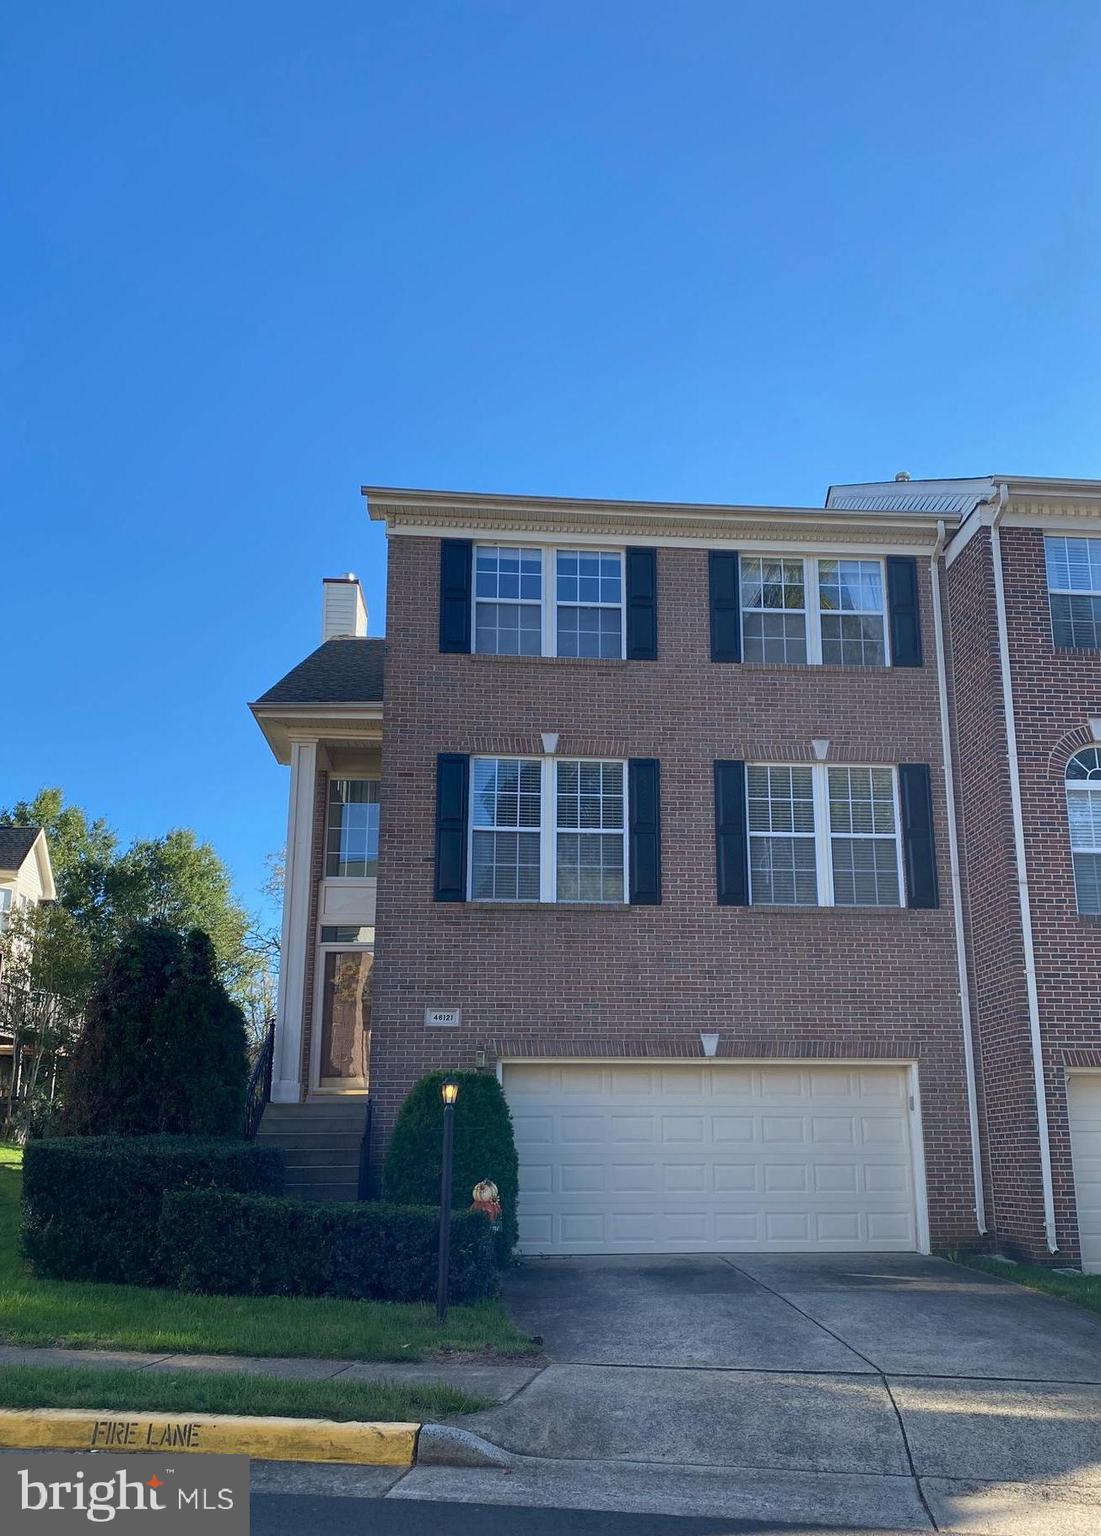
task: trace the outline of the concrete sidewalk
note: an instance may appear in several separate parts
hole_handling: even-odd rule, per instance
[[[186,1371],[248,1374],[274,1378],[318,1381],[440,1383],[498,1403],[506,1403],[544,1368],[540,1363],[500,1363],[469,1361],[379,1362],[310,1358],[273,1358],[230,1355],[162,1354],[141,1352],[0,1346],[0,1369],[12,1366],[58,1367],[85,1369],[119,1369],[151,1374]]]

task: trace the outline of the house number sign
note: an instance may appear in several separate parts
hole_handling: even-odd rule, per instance
[[[457,1008],[426,1008],[424,1019],[425,1027],[458,1027],[461,1022],[461,1010]]]

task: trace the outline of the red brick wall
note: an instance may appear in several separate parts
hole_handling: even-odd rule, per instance
[[[975,1014],[980,1046],[992,1233],[1000,1247],[1047,1261],[1035,1093],[1003,709],[990,534],[982,528],[947,570],[948,610],[953,662],[955,747],[958,755],[961,838]],[[1079,1262],[1065,1082],[1068,1066],[1101,1066],[1101,920],[1077,915],[1062,777],[1069,757],[1090,739],[1087,720],[1101,713],[1101,668],[1097,652],[1055,650],[1051,635],[1042,531],[1010,527],[1001,530],[1004,581],[1053,1177],[1059,1264]]]
[[[954,747],[957,763],[957,801],[971,995],[982,1094],[988,1228],[1003,1245],[1016,1243],[1033,1252],[1044,1247],[1042,1193],[1007,761],[1007,753],[989,532],[983,528],[946,570],[945,630],[951,659]]]
[[[1067,1066],[1101,1066],[1101,919],[1077,914],[1063,775],[1068,759],[1091,740],[1088,721],[1101,715],[1101,657],[1096,651],[1056,650],[1051,637],[1043,535],[1039,530],[1010,528],[1001,532],[1025,835],[1050,1132],[1060,1262],[1078,1262],[1077,1230],[1067,1114],[1065,1076]]]
[[[920,1063],[931,1224],[936,1245],[974,1237],[965,1082],[948,873],[939,724],[927,568],[921,563],[926,668],[870,671],[710,664],[705,550],[663,549],[658,552],[659,660],[653,663],[447,656],[437,651],[438,541],[397,535],[389,542],[388,637],[372,1072],[376,1167],[402,1097],[412,1081],[428,1068],[470,1065],[482,1050],[491,1066],[499,1055],[699,1055],[699,1030],[719,1030],[725,1057],[914,1058]],[[461,904],[432,901],[436,752],[538,752],[541,731],[558,731],[562,755],[657,756],[662,772],[663,904],[658,908]],[[715,901],[713,759],[809,760],[811,737],[829,737],[831,762],[926,761],[932,765],[942,905],[937,911],[719,908]],[[422,1012],[429,1005],[462,1007],[461,1030],[426,1030]]]

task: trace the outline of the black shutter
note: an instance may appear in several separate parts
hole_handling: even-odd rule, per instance
[[[745,765],[743,761],[717,760],[714,764],[717,876],[717,900],[720,905],[749,905],[749,886]]]
[[[629,548],[626,553],[626,655],[629,660],[654,660],[657,656],[656,569],[656,553],[655,549]]]
[[[443,539],[440,546],[440,583],[439,648],[442,653],[469,653],[471,649],[471,597],[472,541],[459,539]]]
[[[919,667],[923,664],[918,595],[917,562],[914,557],[887,557],[886,563],[887,593],[890,630],[891,664],[898,667]]]
[[[712,662],[740,662],[742,658],[739,565],[739,557],[736,552],[710,551],[709,556],[709,591],[711,658]]]
[[[629,900],[631,904],[657,905],[661,903],[660,796],[660,773],[658,759],[639,758],[628,761],[629,832],[628,837],[629,872]]]
[[[466,901],[466,873],[469,759],[466,755],[442,753],[437,758],[436,838],[435,859],[435,901],[457,902]]]
[[[927,764],[901,764],[898,768],[902,821],[904,861],[908,906],[915,908],[937,908],[939,904],[932,813],[930,770]]]

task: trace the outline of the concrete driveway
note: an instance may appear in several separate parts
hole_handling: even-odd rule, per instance
[[[508,1474],[508,1499],[519,1502],[526,1478],[546,1498],[557,1478],[565,1504],[712,1514],[855,1528],[944,1530],[984,1536],[1091,1536],[1101,1530],[1101,1318],[1046,1296],[937,1260],[909,1256],[737,1257],[527,1259],[509,1278],[505,1297],[520,1326],[543,1337],[549,1364],[507,1401],[463,1422],[514,1456]],[[493,1470],[468,1473],[471,1497],[496,1500]]]

